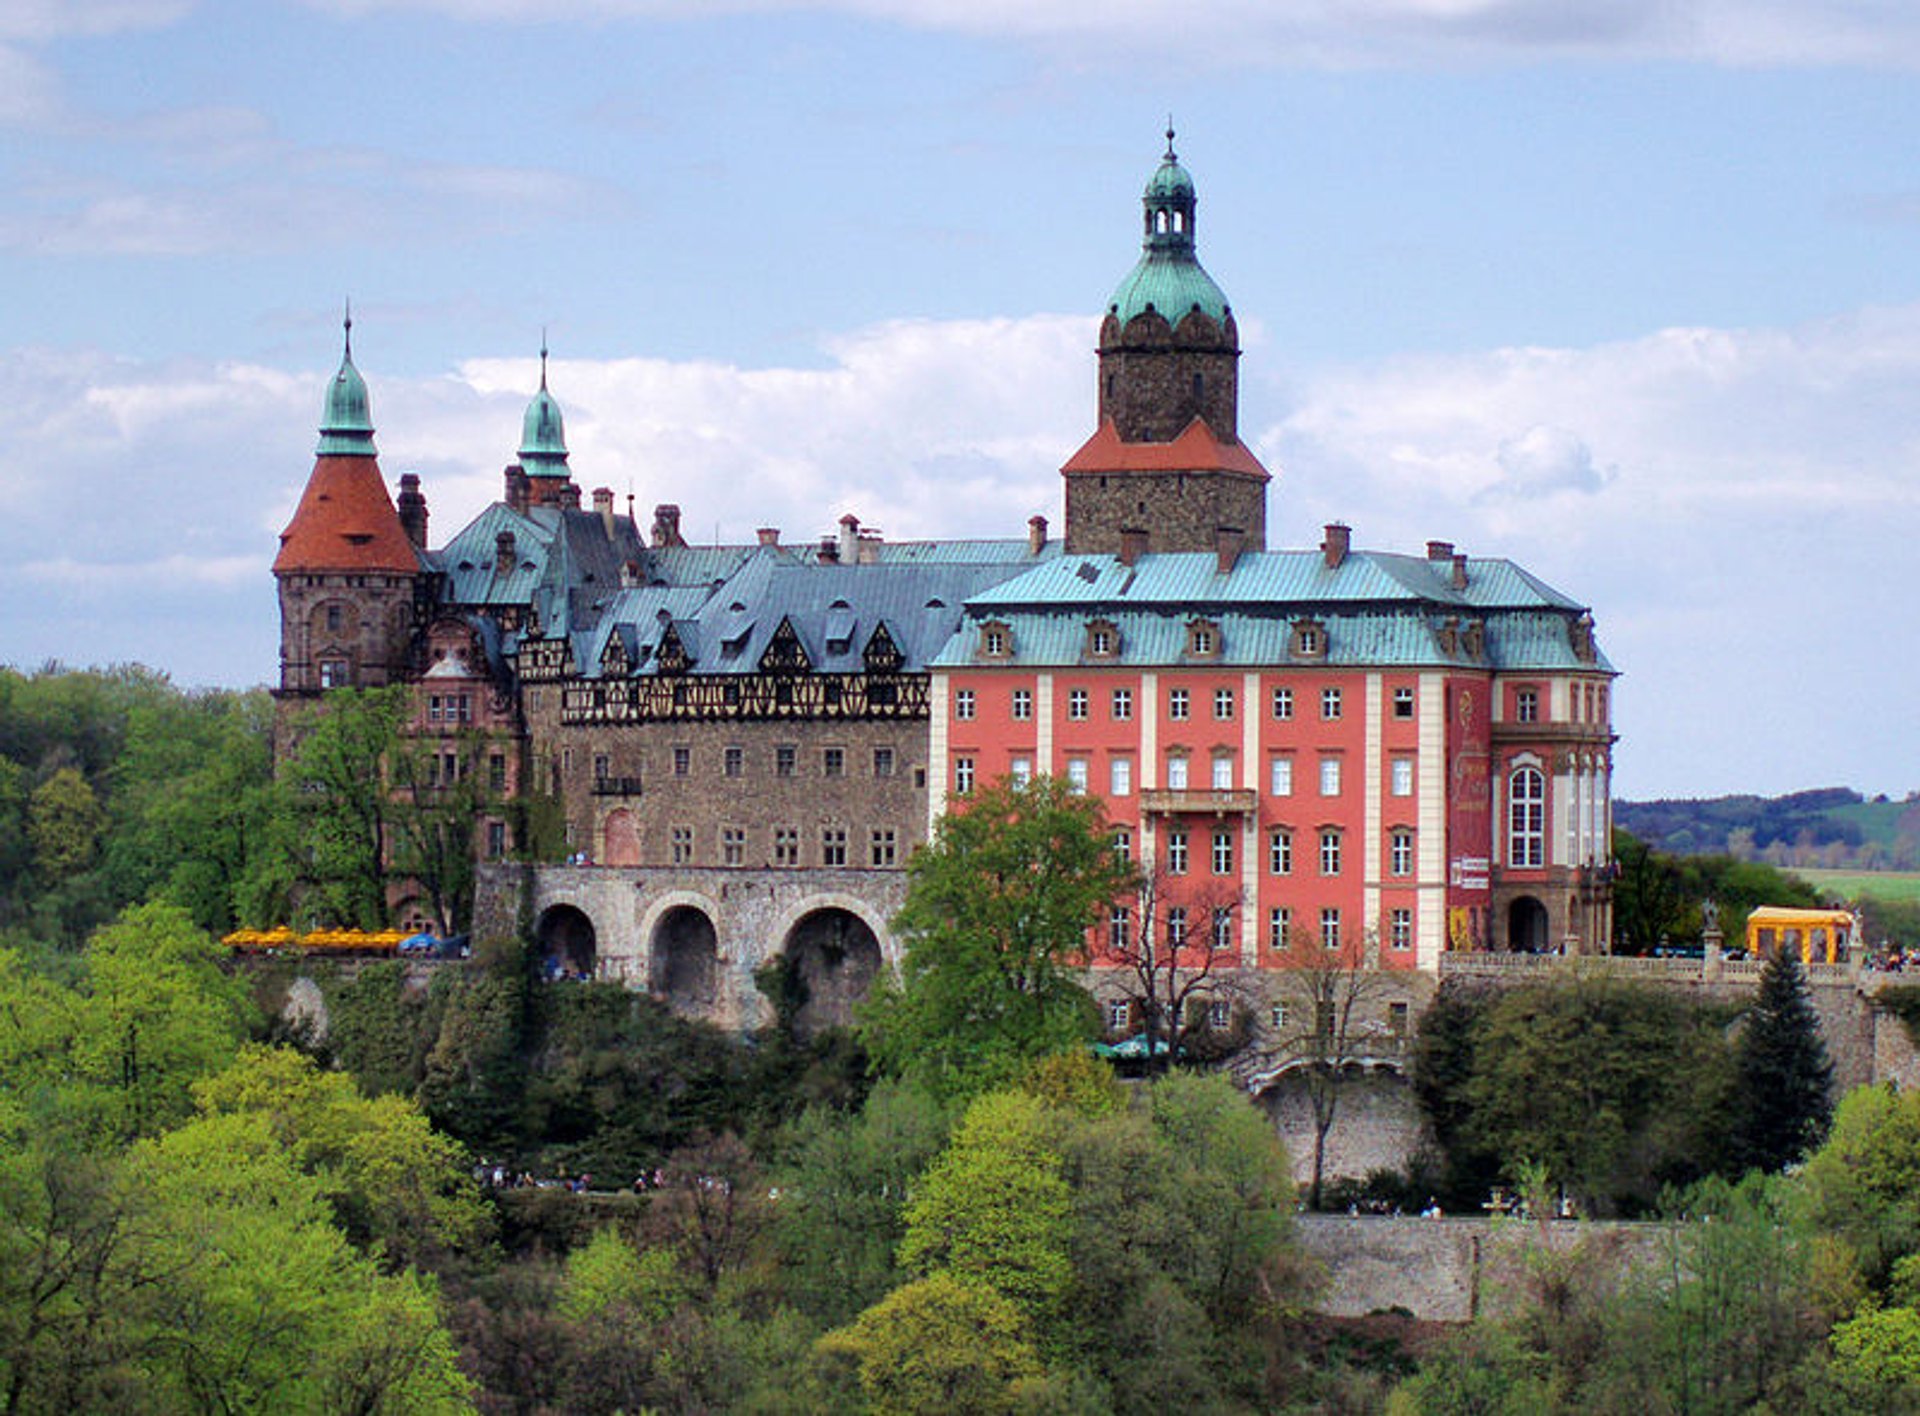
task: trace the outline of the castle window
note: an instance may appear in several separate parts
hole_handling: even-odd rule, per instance
[[[1130,908],[1123,906],[1113,906],[1109,914],[1109,947],[1117,952],[1127,951],[1131,945],[1132,918]],[[1110,1005],[1109,1026],[1116,1030],[1126,1026],[1127,1016],[1127,1005],[1123,1000]]]
[[[775,773],[777,777],[789,778],[794,777],[797,757],[797,748],[789,743],[775,746]]]
[[[1390,914],[1390,947],[1398,952],[1413,948],[1413,931],[1412,910],[1405,908],[1395,908]],[[1405,1012],[1406,1004],[1390,1005],[1399,1011],[1397,1033],[1404,1035],[1406,1024]]]
[[[1330,721],[1341,719],[1343,710],[1343,691],[1337,687],[1329,687],[1322,690],[1321,705],[1321,716],[1323,720]]]
[[[495,793],[503,793],[507,786],[507,767],[505,754],[494,751],[489,758],[489,790]]]
[[[1177,906],[1168,909],[1166,921],[1166,939],[1169,946],[1176,949],[1184,946],[1188,936],[1188,924],[1187,909]]]
[[[1232,688],[1220,688],[1215,690],[1213,704],[1213,715],[1216,721],[1228,721],[1233,719],[1235,714],[1235,694]]]
[[[745,842],[745,832],[743,828],[735,827],[724,827],[721,832],[722,860],[723,865],[737,867],[744,864]]]
[[[1288,946],[1288,937],[1291,927],[1291,910],[1287,907],[1273,907],[1269,913],[1269,948],[1276,952],[1284,952]],[[1279,1003],[1272,1006],[1271,1017],[1272,1025],[1276,1028],[1285,1028],[1287,1015],[1285,1003]]]
[[[1217,951],[1227,951],[1232,949],[1232,910],[1225,907],[1216,907],[1212,912],[1212,948]],[[1230,1005],[1226,1000],[1213,1000],[1208,1007],[1208,1021],[1210,1027],[1223,1028],[1229,1024],[1231,1016]]]
[[[1210,658],[1217,655],[1220,643],[1218,627],[1210,621],[1196,621],[1188,626],[1187,653],[1193,657]]]
[[[1269,839],[1269,873],[1278,876],[1291,876],[1293,869],[1293,840],[1291,832],[1283,828],[1272,830]]]
[[[610,776],[610,759],[609,754],[594,754],[593,761],[593,777],[596,783],[603,782]]]
[[[1393,715],[1396,720],[1412,720],[1415,715],[1415,693],[1412,687],[1398,687],[1393,692]]]
[[[1009,775],[1015,788],[1025,788],[1031,783],[1033,776],[1033,763],[1030,757],[1018,756],[1011,759]]]
[[[973,792],[975,781],[975,763],[972,757],[957,757],[954,761],[954,791],[956,795],[964,796]]]
[[[876,868],[885,868],[894,866],[896,858],[896,831],[891,828],[877,829],[871,831],[870,850],[870,864]]]
[[[797,867],[800,863],[799,834],[797,827],[779,827],[774,829],[773,842],[774,865],[784,867]]]
[[[1275,756],[1270,761],[1270,794],[1277,797],[1291,796],[1293,789],[1293,759],[1289,756]]]
[[[1029,720],[1032,716],[1032,691],[1027,689],[1013,689],[1011,696],[1011,715],[1014,720],[1019,721]]]
[[[845,773],[845,750],[839,747],[828,747],[823,750],[823,775],[830,778],[842,777]]]
[[[489,859],[498,860],[504,857],[506,850],[506,828],[504,823],[490,820],[487,824],[487,855]]]
[[[1391,833],[1389,849],[1389,874],[1399,877],[1409,876],[1413,873],[1414,837],[1412,830],[1398,829]]]
[[[1234,789],[1234,759],[1230,754],[1218,753],[1211,760],[1211,787],[1218,792]]]
[[[1168,718],[1173,721],[1184,721],[1190,716],[1190,697],[1189,690],[1182,688],[1169,689],[1168,700]]]
[[[1111,716],[1116,721],[1126,721],[1131,719],[1133,710],[1133,691],[1128,688],[1114,688],[1111,695]]]
[[[672,750],[673,776],[678,777],[687,777],[690,773],[691,749],[687,746],[675,746]]]
[[[1292,719],[1294,711],[1294,699],[1293,690],[1289,687],[1275,687],[1272,692],[1271,714],[1275,721],[1288,721]]]
[[[1189,839],[1186,830],[1173,830],[1168,833],[1167,844],[1167,868],[1169,873],[1175,875],[1187,874],[1188,864]]]
[[[823,828],[822,837],[822,866],[843,867],[847,864],[847,833],[844,828],[836,827]]]
[[[1089,655],[1096,658],[1111,658],[1117,653],[1119,641],[1118,631],[1110,622],[1102,620],[1091,623],[1088,628],[1087,646]]]
[[[1321,625],[1314,621],[1299,621],[1294,624],[1292,650],[1295,657],[1312,659],[1325,657],[1326,649],[1326,637]]]
[[[1133,858],[1133,839],[1131,830],[1124,828],[1116,828],[1113,833],[1112,840],[1114,852],[1120,861],[1130,864]]]
[[[1188,785],[1188,759],[1184,753],[1177,752],[1169,755],[1166,765],[1166,785],[1169,790],[1179,791],[1186,790]]]
[[[1221,876],[1231,875],[1233,871],[1234,850],[1232,832],[1223,830],[1213,832],[1211,856],[1212,873]]]
[[[1515,867],[1536,868],[1544,865],[1545,779],[1538,769],[1527,765],[1513,772],[1509,780],[1508,863]]]
[[[744,772],[744,749],[739,746],[729,746],[724,749],[723,758],[723,772],[727,778],[740,778]]]
[[[1319,768],[1320,796],[1325,797],[1337,797],[1341,790],[1341,759],[1336,756],[1325,756],[1320,759]]]
[[[873,775],[877,778],[891,778],[895,772],[895,759],[894,750],[890,747],[876,747],[873,751]]]
[[[1123,756],[1117,756],[1110,759],[1109,784],[1109,795],[1116,797],[1126,797],[1132,793],[1132,758]]]
[[[1089,711],[1089,694],[1086,688],[1071,688],[1068,695],[1068,719],[1075,721],[1083,721],[1087,719]]]
[[[325,622],[327,630],[331,632],[338,632],[342,627],[344,617],[342,607],[337,604],[328,604],[325,609]]]
[[[1390,764],[1390,790],[1392,795],[1398,797],[1410,797],[1413,793],[1414,762],[1410,757],[1395,757]]]
[[[319,670],[320,688],[327,689],[345,687],[351,682],[347,663],[343,660],[329,659],[320,661]]]
[[[686,865],[691,863],[693,858],[693,829],[684,825],[671,828],[671,860],[674,865]]]
[[[995,622],[983,626],[981,633],[981,647],[983,655],[990,658],[1005,658],[1011,654],[1012,642],[1011,631],[1007,625]]]
[[[976,709],[976,698],[974,690],[963,688],[955,691],[954,701],[955,717],[959,720],[973,720]]]
[[[1083,757],[1068,758],[1066,765],[1066,775],[1072,792],[1077,795],[1084,795],[1088,787],[1089,774],[1088,761]]]
[[[1532,688],[1516,689],[1514,696],[1514,720],[1521,723],[1532,723],[1539,720],[1539,695],[1537,690]]]
[[[1320,916],[1321,945],[1324,950],[1331,951],[1338,950],[1341,943],[1341,911],[1336,906],[1321,909]]]
[[[1320,867],[1320,875],[1329,877],[1339,875],[1341,871],[1342,855],[1342,834],[1336,830],[1326,830],[1321,832],[1319,845]]]

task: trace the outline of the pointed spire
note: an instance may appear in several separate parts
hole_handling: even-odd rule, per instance
[[[352,320],[349,301],[343,317],[343,354],[340,368],[328,387],[324,402],[317,456],[375,456],[368,389],[352,360],[351,339]]]
[[[1175,131],[1172,115],[1168,115],[1168,125],[1165,131],[1167,145],[1163,161],[1171,163],[1177,162],[1177,157],[1174,149]]]
[[[519,460],[526,473],[532,477],[569,477],[562,411],[548,388],[548,350],[546,332],[543,327],[541,349],[541,372],[539,390],[528,405],[523,421],[523,431]]]
[[[548,387],[547,377],[548,363],[548,349],[547,328],[543,324],[540,354],[541,364],[540,391],[545,392]]]

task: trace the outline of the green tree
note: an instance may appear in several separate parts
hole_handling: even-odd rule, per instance
[[[472,1252],[486,1240],[489,1224],[464,1152],[455,1142],[435,1131],[412,1101],[391,1095],[368,1099],[342,1074],[324,1072],[291,1048],[246,1047],[228,1069],[199,1083],[193,1090],[204,1116],[257,1114],[268,1119],[277,1141],[301,1171],[317,1178],[341,1231],[364,1248],[376,1251],[389,1266],[429,1263],[455,1252]]]
[[[895,1257],[906,1229],[902,1208],[913,1183],[947,1142],[947,1120],[940,1107],[920,1089],[883,1080],[856,1114],[844,1114],[813,1106],[791,1124],[784,1139],[788,1159],[776,1177],[781,1196],[776,1211],[776,1230],[782,1257],[780,1275],[788,1302],[824,1324],[839,1325],[879,1300],[902,1276]]]
[[[118,922],[98,932],[87,945],[85,991],[76,1008],[72,1056],[73,1075],[88,1086],[97,1123],[122,1140],[155,1133],[191,1115],[191,1085],[233,1059],[253,1013],[242,984],[224,970],[225,951],[175,906],[151,904],[129,909]]]
[[[1901,1259],[1920,1252],[1920,1093],[1899,1091],[1883,1086],[1859,1088],[1844,1097],[1835,1111],[1829,1135],[1807,1162],[1802,1177],[1812,1223],[1841,1241],[1854,1256],[1864,1280],[1883,1290]]]
[[[1613,855],[1618,871],[1614,887],[1614,953],[1646,956],[1663,943],[1686,938],[1687,907],[1678,867],[1672,858],[1655,851],[1628,832],[1616,828],[1613,834]]]
[[[1070,1193],[1062,1174],[1062,1159],[1047,1141],[1042,1103],[1021,1092],[994,1092],[975,1099],[955,1129],[951,1143],[924,1174],[905,1209],[906,1231],[899,1250],[902,1267],[924,1276],[943,1271],[1002,1293],[1043,1330],[1057,1315],[1072,1272],[1067,1250]]]
[[[396,803],[386,784],[386,764],[411,709],[407,690],[396,688],[363,690],[351,689],[332,693],[302,726],[306,729],[285,778],[294,812],[302,823],[300,875],[306,884],[305,907],[322,918],[368,929],[385,927],[388,915],[387,889]]]
[[[94,857],[103,817],[96,793],[77,768],[61,768],[32,792],[29,805],[28,829],[35,865],[43,878],[52,879],[87,866]]]
[[[1099,802],[1054,779],[1039,778],[1021,787],[1006,779],[961,802],[937,824],[933,841],[909,861],[909,896],[894,924],[906,944],[899,982],[883,979],[863,1017],[862,1037],[879,1068],[920,1080],[939,1096],[964,1096],[1014,1079],[1029,1060],[1092,1039],[1098,1028],[1092,1000],[1066,969],[1066,960],[1085,947],[1086,933],[1100,911],[1130,886],[1131,869],[1114,854]]]
[[[897,1290],[847,1328],[824,1341],[857,1358],[861,1387],[872,1416],[947,1416],[951,1413],[985,1416],[1016,1411],[1016,1383],[1040,1376],[1040,1363],[1028,1338],[1020,1309],[990,1285],[942,1271]]]
[[[1800,965],[1790,950],[1780,950],[1767,963],[1739,1045],[1737,1101],[1731,1148],[1736,1164],[1773,1173],[1801,1158],[1823,1138],[1831,1115],[1832,1068],[1819,1032],[1819,1020],[1809,999]]]

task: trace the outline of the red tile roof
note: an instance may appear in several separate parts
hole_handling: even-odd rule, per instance
[[[272,566],[275,573],[324,570],[417,573],[421,568],[421,558],[402,528],[374,457],[322,455],[318,457],[296,513],[281,535],[281,547]]]
[[[1174,441],[1161,443],[1122,441],[1112,420],[1105,420],[1099,429],[1061,468],[1065,475],[1083,475],[1121,471],[1226,471],[1269,481],[1271,475],[1243,443],[1221,441],[1205,421],[1196,417]]]

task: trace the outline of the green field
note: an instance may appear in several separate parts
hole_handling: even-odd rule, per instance
[[[1871,897],[1890,902],[1920,902],[1920,872],[1877,872],[1795,867],[1788,872],[1806,880],[1824,895],[1848,899]]]

